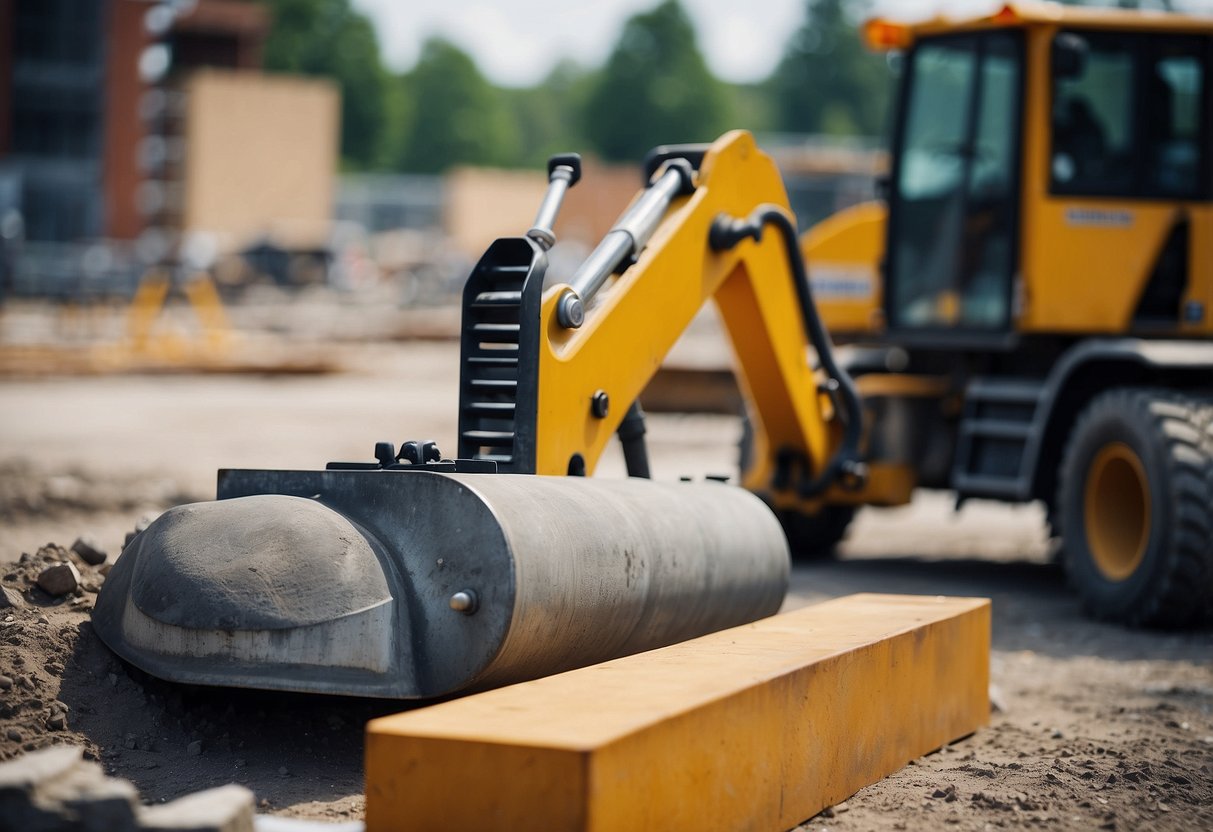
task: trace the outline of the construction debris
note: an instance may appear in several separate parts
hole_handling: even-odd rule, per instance
[[[55,597],[67,595],[75,591],[79,585],[81,578],[80,574],[74,564],[69,561],[65,561],[41,571],[37,579],[37,585],[48,594]]]
[[[71,545],[71,551],[76,554],[89,565],[96,566],[105,562],[108,556],[107,552],[99,548],[92,539],[85,537],[80,537]]]
[[[128,780],[106,776],[100,764],[84,759],[81,748],[71,746],[53,746],[0,763],[0,817],[9,829],[101,829],[119,832],[253,832],[254,798],[252,792],[240,786],[232,785],[193,794],[159,806],[141,807],[138,792]]]
[[[254,827],[254,797],[252,792],[242,786],[230,784],[183,797],[166,804],[144,808],[138,813],[139,829],[149,832],[250,832]]]
[[[18,592],[8,587],[0,586],[0,609],[7,608],[23,609],[25,606],[25,602]]]

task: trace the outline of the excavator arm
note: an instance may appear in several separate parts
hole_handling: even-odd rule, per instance
[[[218,501],[174,507],[131,541],[108,579],[93,616],[98,635],[119,655],[157,677],[189,683],[420,699],[508,684],[666,645],[775,614],[783,601],[789,573],[789,542],[768,505],[807,511],[835,501],[840,485],[859,484],[860,399],[837,366],[815,311],[780,175],[748,134],[739,131],[706,148],[672,148],[651,158],[649,183],[569,281],[544,287],[553,225],[563,194],[580,176],[576,156],[556,157],[549,164],[550,190],[527,236],[496,240],[474,269],[464,293],[458,459],[442,459],[434,443],[376,443],[375,462],[331,462],[322,470],[225,469],[219,473]],[[636,435],[637,399],[675,342],[707,300],[715,300],[732,341],[758,436],[754,464],[742,475],[748,491],[713,482],[623,481],[567,476],[592,472],[612,434]],[[634,439],[626,439],[630,474],[648,473]]]
[[[860,418],[858,397],[849,378],[834,364],[827,335],[816,318],[781,177],[773,161],[758,149],[750,133],[735,130],[708,147],[673,148],[650,157],[651,179],[600,245],[569,281],[542,289],[545,237],[497,242],[475,272],[465,295],[460,455],[496,460],[505,470],[554,475],[592,473],[605,448],[672,347],[707,301],[714,300],[734,351],[755,434],[754,454],[741,484],[779,506],[801,505],[841,481],[854,488],[863,476],[858,460]],[[518,300],[517,324],[503,315],[501,281],[525,268],[530,268]],[[503,263],[508,245],[518,262]],[[498,370],[496,378],[484,378],[485,367]],[[502,337],[516,332],[516,343]]]

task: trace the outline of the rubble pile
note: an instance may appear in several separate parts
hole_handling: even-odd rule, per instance
[[[254,793],[238,785],[228,785],[188,795],[161,805],[140,806],[138,790],[129,780],[107,776],[99,764],[85,759],[80,748],[60,744],[0,764],[0,826],[11,829],[48,830],[104,829],[115,832],[254,832]]]
[[[93,597],[99,592],[111,565],[108,561],[108,553],[86,538],[78,538],[69,550],[52,542],[41,547],[33,554],[23,553],[17,563],[8,565],[0,584],[0,608],[23,609],[30,606],[37,607],[55,606],[65,603],[91,609]]]

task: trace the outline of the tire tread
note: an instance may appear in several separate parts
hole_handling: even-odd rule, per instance
[[[1104,419],[1125,417],[1146,428],[1147,437],[1162,464],[1169,493],[1159,496],[1171,506],[1166,516],[1155,509],[1153,517],[1167,516],[1172,525],[1160,556],[1165,559],[1157,579],[1143,589],[1135,605],[1127,611],[1101,606],[1085,591],[1083,574],[1076,563],[1078,543],[1063,543],[1063,559],[1070,582],[1082,597],[1089,612],[1099,619],[1115,619],[1134,626],[1181,627],[1207,618],[1213,605],[1213,402],[1174,391],[1148,388],[1120,388],[1098,395],[1077,418],[1059,469],[1059,500],[1064,507],[1076,487],[1081,495],[1084,483],[1070,483],[1078,439]],[[1057,522],[1064,542],[1067,510],[1057,511]]]

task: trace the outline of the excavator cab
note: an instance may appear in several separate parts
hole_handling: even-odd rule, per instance
[[[1160,336],[1213,334],[1213,104],[1213,25],[1198,18],[1036,4],[1008,5],[990,17],[962,20],[939,18],[912,25],[870,20],[863,32],[870,47],[905,53],[892,125],[886,199],[839,213],[808,232],[803,244],[823,316],[833,335],[843,340],[876,335],[913,347],[967,346],[1009,349],[1037,336],[1098,334]]]

